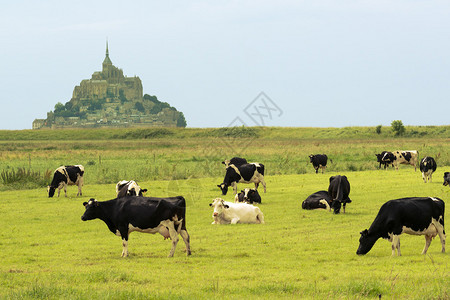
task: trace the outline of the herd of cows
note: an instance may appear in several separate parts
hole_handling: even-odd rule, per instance
[[[123,246],[122,257],[128,256],[128,240],[130,232],[159,233],[166,239],[171,238],[172,246],[169,257],[173,256],[180,234],[185,244],[187,256],[191,254],[190,237],[186,228],[186,201],[182,196],[162,198],[142,196],[148,189],[143,189],[134,181],[123,180],[116,184],[116,199],[100,202],[93,198],[83,204],[86,210],[81,219],[85,221],[97,218],[105,222],[111,232],[121,237]],[[444,224],[445,204],[442,199],[431,197],[412,197],[387,201],[380,209],[375,219],[369,228],[361,232],[360,243],[356,253],[360,255],[368,253],[379,238],[388,239],[392,244],[392,255],[401,255],[399,237],[403,233],[425,236],[426,243],[422,253],[426,253],[432,239],[438,235],[442,245],[442,252],[445,252],[445,233]],[[223,195],[227,194],[228,188],[232,186],[235,196],[235,203],[217,197],[210,205],[213,209],[213,224],[264,223],[264,216],[259,207],[252,204],[262,202],[258,189],[260,182],[266,193],[266,184],[264,180],[264,165],[260,163],[248,163],[245,158],[234,157],[221,163],[225,165],[225,174],[223,182],[218,185]],[[345,175],[330,176],[328,190],[319,191],[307,197],[302,204],[302,209],[325,209],[338,214],[342,207],[345,214],[346,204],[352,202],[349,197],[350,191],[350,183]],[[51,183],[48,187],[48,196],[53,197],[57,188],[59,197],[62,188],[67,196],[67,185],[78,185],[78,195],[82,195],[84,168],[81,164],[80,165],[62,166],[56,169]],[[380,154],[376,154],[378,162],[386,168],[390,165],[398,169],[399,164],[410,164],[416,168],[418,157],[418,151],[400,151],[390,152],[384,151]],[[431,181],[432,175],[436,168],[436,161],[431,157],[424,157],[419,164],[424,182]],[[324,173],[329,158],[324,154],[308,156],[317,174],[320,168]],[[237,193],[237,183],[254,183],[255,188],[246,188]],[[444,185],[450,185],[450,172],[444,172]]]

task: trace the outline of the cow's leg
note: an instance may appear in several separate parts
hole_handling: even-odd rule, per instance
[[[331,211],[331,208],[327,201],[325,199],[321,199],[319,202],[326,206],[326,210]]]
[[[78,192],[77,196],[81,196],[82,194],[83,178],[84,177],[80,177],[78,180]]]
[[[231,220],[231,224],[237,224],[239,220],[239,219],[240,218],[236,217],[232,219]]]
[[[231,185],[233,188],[234,194],[237,194],[237,183],[236,182],[232,182]]]
[[[343,207],[343,212],[345,215],[346,203],[347,202],[344,202]]]
[[[425,173],[423,172],[422,171],[422,176],[425,183],[427,182]]]
[[[128,255],[128,236],[129,238],[128,227],[126,226],[120,226],[118,229],[120,233],[120,235],[122,239],[123,250],[121,256],[123,257],[127,257]]]
[[[315,167],[315,173],[318,174],[318,167]]]
[[[264,180],[264,178],[262,175],[260,178],[261,185],[262,184],[264,189],[264,193],[266,193],[266,184]]]
[[[439,221],[435,223],[434,224],[437,230],[441,243],[442,248],[441,251],[443,253],[445,253],[445,240],[446,238],[444,232],[444,227]]]
[[[397,249],[398,256],[401,256],[400,248],[400,244],[399,235],[394,234],[392,237],[392,256],[396,255],[395,254],[395,249]]]
[[[422,254],[426,254],[427,251],[431,243],[432,239],[432,235],[425,235],[425,239],[426,243],[424,248],[422,252]]]
[[[174,226],[174,222],[169,220],[166,220],[159,223],[168,228],[170,237],[172,241],[172,247],[168,257],[173,257],[179,238],[178,237],[178,233],[175,228]]]
[[[188,256],[191,255],[190,242],[190,237],[187,231],[188,230],[181,230],[180,234],[183,239],[184,242],[186,246],[186,253]]]
[[[67,184],[64,184],[64,187],[65,197],[67,197]]]

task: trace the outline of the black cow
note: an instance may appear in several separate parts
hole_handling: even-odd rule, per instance
[[[258,192],[257,189],[253,188],[245,188],[244,190],[240,190],[242,191],[236,195],[235,196],[235,203],[242,202],[244,202],[250,204],[257,203],[261,203],[261,197]]]
[[[330,205],[336,215],[340,213],[341,205],[343,205],[343,212],[345,213],[346,204],[352,202],[349,197],[350,189],[350,185],[348,180],[346,176],[336,175],[329,178],[330,183],[328,189],[328,193],[331,198],[331,201]]]
[[[65,195],[67,198],[67,185],[78,185],[78,191],[77,196],[82,195],[82,191],[81,188],[83,185],[84,166],[80,165],[71,165],[69,166],[61,166],[55,170],[53,178],[51,184],[47,188],[49,197],[53,197],[57,188],[58,190],[58,196],[59,198],[61,188],[64,188]]]
[[[393,165],[391,166],[394,167],[394,162],[396,159],[395,155],[391,152],[385,151],[383,151],[379,154],[375,154],[375,155],[377,158],[377,162],[379,162],[379,169],[380,169],[382,164],[384,165],[384,169],[386,169],[389,165]]]
[[[186,228],[186,221],[185,216],[186,208],[185,199],[181,196],[164,198],[126,196],[126,197],[100,202],[92,198],[87,202],[82,203],[87,208],[81,219],[85,221],[98,218],[105,222],[111,232],[122,237],[123,248],[122,257],[128,256],[128,238],[130,233],[134,231],[153,234],[160,233],[165,239],[171,238],[172,242],[172,246],[169,257],[173,256],[179,239],[177,234],[180,234],[186,245],[187,256],[191,254],[190,247],[190,238]]]
[[[313,209],[324,209],[331,210],[330,205],[332,199],[328,193],[327,191],[323,190],[312,194],[305,199],[302,203],[302,209],[312,210]]]
[[[141,187],[136,182],[132,180],[130,181],[122,180],[116,184],[116,194],[117,198],[121,198],[127,196],[143,196],[143,193],[147,192],[147,189],[141,189]]]
[[[444,175],[444,181],[443,185],[446,186],[450,186],[450,172],[445,172]]]
[[[411,197],[409,198],[403,198],[389,201],[382,205],[375,219],[369,229],[361,232],[360,243],[356,253],[359,255],[363,255],[369,252],[372,248],[376,241],[380,238],[386,239],[392,242],[392,255],[394,255],[396,249],[399,256],[401,256],[399,236],[403,233],[415,235],[425,235],[426,244],[423,250],[422,254],[426,254],[433,237],[439,235],[442,246],[442,252],[445,252],[445,235],[444,222],[445,206],[444,201],[438,198],[424,197]]]
[[[317,154],[315,155],[311,155],[309,156],[310,160],[310,163],[312,163],[315,170],[316,174],[318,173],[318,169],[321,168],[323,174],[326,167],[328,158],[327,155],[323,154]],[[331,158],[330,161],[331,162],[332,162]]]
[[[264,165],[259,163],[253,163],[249,164],[245,164],[238,166],[231,164],[226,169],[226,173],[222,184],[217,185],[221,190],[223,195],[227,195],[228,187],[232,186],[235,194],[237,194],[237,183],[249,183],[253,182],[255,184],[255,188],[259,188],[258,187],[261,182],[264,188],[264,192],[266,192],[266,184],[264,180]]]
[[[425,183],[426,183],[428,179],[429,182],[432,182],[432,176],[433,172],[435,172],[437,167],[436,163],[433,157],[425,156],[420,162],[419,168],[422,173],[422,177]]]
[[[227,167],[231,164],[235,164],[233,165],[238,166],[248,163],[246,159],[244,158],[236,157],[231,158],[233,159],[222,161],[222,164],[224,164],[226,168]]]

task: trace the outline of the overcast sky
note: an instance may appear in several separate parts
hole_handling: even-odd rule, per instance
[[[0,129],[30,129],[34,118],[44,118],[57,102],[65,103],[71,99],[74,87],[97,71],[101,71],[107,38],[111,61],[129,77],[137,75],[142,81],[144,93],[156,96],[184,113],[189,127],[219,127],[244,124],[249,125],[326,127],[390,125],[392,120],[402,120],[405,125],[450,125],[450,1],[424,0],[372,0],[256,1],[250,0],[226,1],[24,1],[2,1],[0,13],[0,64],[1,108]]]

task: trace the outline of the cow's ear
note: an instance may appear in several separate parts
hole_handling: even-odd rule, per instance
[[[225,204],[224,207],[224,208],[228,209],[229,207],[230,206]]]
[[[330,182],[336,177],[332,176],[329,178],[329,180]]]
[[[147,189],[142,189],[140,190],[144,193],[148,191]]]
[[[217,187],[221,188],[221,185],[217,185]]]
[[[368,230],[366,229],[361,232],[359,233],[363,236],[367,236],[368,234]]]
[[[88,203],[87,202],[83,202],[83,206],[85,206],[86,207]]]
[[[210,203],[209,205],[211,208],[212,204],[212,203]]]

